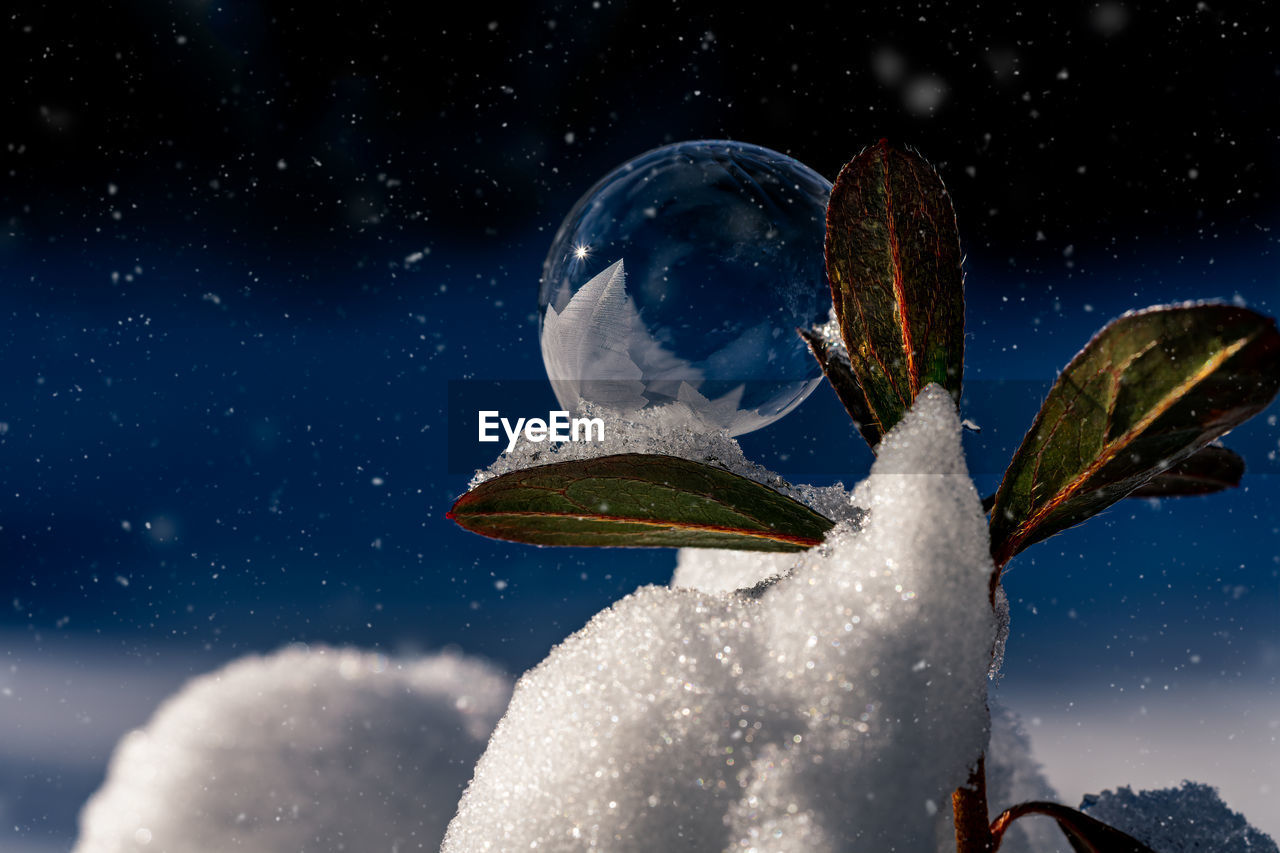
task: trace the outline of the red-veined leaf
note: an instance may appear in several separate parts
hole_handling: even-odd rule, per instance
[[[877,431],[881,436],[900,420],[919,393],[929,383],[938,383],[959,400],[963,367],[963,278],[959,237],[951,199],[936,171],[914,151],[895,148],[884,140],[864,150],[845,166],[834,184],[827,213],[826,264],[835,308],[851,366]]]
[[[1244,308],[1228,305],[1202,304],[1158,307],[1122,316],[1100,331],[1061,373],[1005,474],[992,509],[990,526],[992,553],[997,568],[1031,544],[1089,518],[1179,463],[1265,407],[1280,387],[1280,336],[1273,320]]]
[[[1131,493],[1130,497],[1172,497],[1195,496],[1214,493],[1239,486],[1246,467],[1243,459],[1237,453],[1219,445],[1208,445],[1181,462],[1163,471]]]
[[[875,418],[868,408],[866,399],[854,375],[847,355],[841,347],[833,346],[821,336],[809,330],[797,329],[800,335],[821,367],[826,378],[862,436],[873,451],[882,437]]]
[[[834,523],[802,504],[759,483],[709,465],[663,455],[627,454],[549,464],[512,472],[484,482],[458,499],[447,516],[466,529],[493,538],[539,545],[626,547],[702,547],[765,551],[800,551],[820,543]]]

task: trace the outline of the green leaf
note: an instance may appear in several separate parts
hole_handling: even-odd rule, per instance
[[[847,354],[840,347],[830,345],[821,335],[809,330],[797,329],[822,369],[826,378],[862,436],[874,452],[882,436],[851,367]]]
[[[1129,494],[1128,498],[1173,497],[1197,496],[1215,493],[1239,486],[1246,467],[1243,459],[1237,453],[1219,445],[1208,445],[1177,464],[1155,475],[1152,479]],[[990,512],[995,502],[995,493],[983,498],[982,504],[984,512]]]
[[[1155,853],[1147,845],[1129,835],[1081,812],[1052,802],[1033,801],[1023,803],[1006,810],[992,822],[991,831],[997,849],[1009,825],[1016,820],[1027,815],[1044,815],[1054,819],[1067,838],[1075,853]]]
[[[1236,306],[1203,304],[1158,307],[1120,317],[1098,333],[1061,373],[1005,474],[992,509],[990,533],[993,558],[998,569],[1027,546],[1089,518],[1179,463],[1265,407],[1280,387],[1280,336],[1273,320]]]
[[[879,435],[885,433],[901,419],[921,389],[931,382],[940,384],[959,400],[963,366],[963,290],[962,257],[952,202],[937,172],[914,151],[896,149],[883,140],[854,157],[842,170],[833,187],[827,213],[826,264],[835,308],[852,369]]]
[[[1175,497],[1204,495],[1238,487],[1245,470],[1245,462],[1237,453],[1219,445],[1209,445],[1162,472],[1130,494],[1130,497]]]
[[[623,547],[702,547],[762,551],[800,551],[818,544],[835,524],[802,504],[756,482],[718,468],[670,456],[627,454],[557,463],[512,472],[483,483],[459,498],[447,516],[468,530],[494,538],[539,545]]]

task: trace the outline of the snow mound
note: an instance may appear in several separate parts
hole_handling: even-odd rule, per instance
[[[696,589],[704,592],[721,593],[749,589],[769,579],[785,575],[798,560],[795,553],[776,553],[694,548],[679,549],[675,572],[670,583],[671,587]]]
[[[247,851],[251,853],[296,853],[303,851],[436,849],[493,724],[506,706],[511,680],[485,662],[450,653],[405,662],[348,649],[291,647],[267,656],[248,656],[192,681],[160,707],[147,726],[125,735],[114,753],[105,783],[82,810],[76,853]]]
[[[1278,847],[1271,837],[1249,825],[1243,816],[1230,810],[1213,787],[1184,780],[1182,787],[1134,792],[1128,786],[1085,797],[1081,809],[1091,816],[1126,832],[1161,853],[1277,853]]]
[[[446,835],[444,851],[605,849],[621,853],[667,849],[789,851],[931,851],[947,833],[945,804],[986,745],[986,674],[996,630],[986,591],[990,564],[985,518],[963,460],[955,405],[943,390],[932,385],[882,444],[870,477],[857,488],[855,502],[869,511],[860,528],[842,522],[823,545],[802,555],[788,576],[752,594],[645,587],[601,613],[522,679]]]

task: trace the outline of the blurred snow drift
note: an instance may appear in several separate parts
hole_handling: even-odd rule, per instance
[[[884,441],[870,477],[855,491],[853,503],[869,511],[859,530],[847,522],[836,528],[826,544],[801,556],[790,575],[752,594],[645,587],[600,614],[521,680],[445,839],[445,851],[529,849],[639,851],[664,849],[804,851],[869,850],[932,851],[951,830],[946,823],[948,798],[986,745],[986,674],[996,632],[985,581],[991,569],[984,513],[963,461],[956,408],[947,393],[932,386],[920,395],[911,413]]]
[[[127,734],[115,751],[105,783],[84,808],[76,853],[124,853],[130,851],[193,853],[232,849],[260,853],[295,853],[307,851],[436,849],[491,729],[505,707],[511,688],[510,679],[484,661],[446,653],[404,662],[350,649],[290,647],[267,656],[248,656],[194,680],[160,707],[147,726]]]
[[[1086,798],[1082,809],[1093,817],[1127,832],[1160,853],[1195,853],[1200,850],[1218,853],[1277,853],[1278,847],[1269,836],[1250,826],[1243,816],[1230,810],[1211,786],[1184,781],[1182,787],[1134,792],[1128,786]]]

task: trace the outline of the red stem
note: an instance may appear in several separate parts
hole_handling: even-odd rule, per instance
[[[997,845],[988,822],[988,808],[985,777],[985,761],[980,757],[966,784],[953,792],[952,799],[957,853],[993,853]]]

